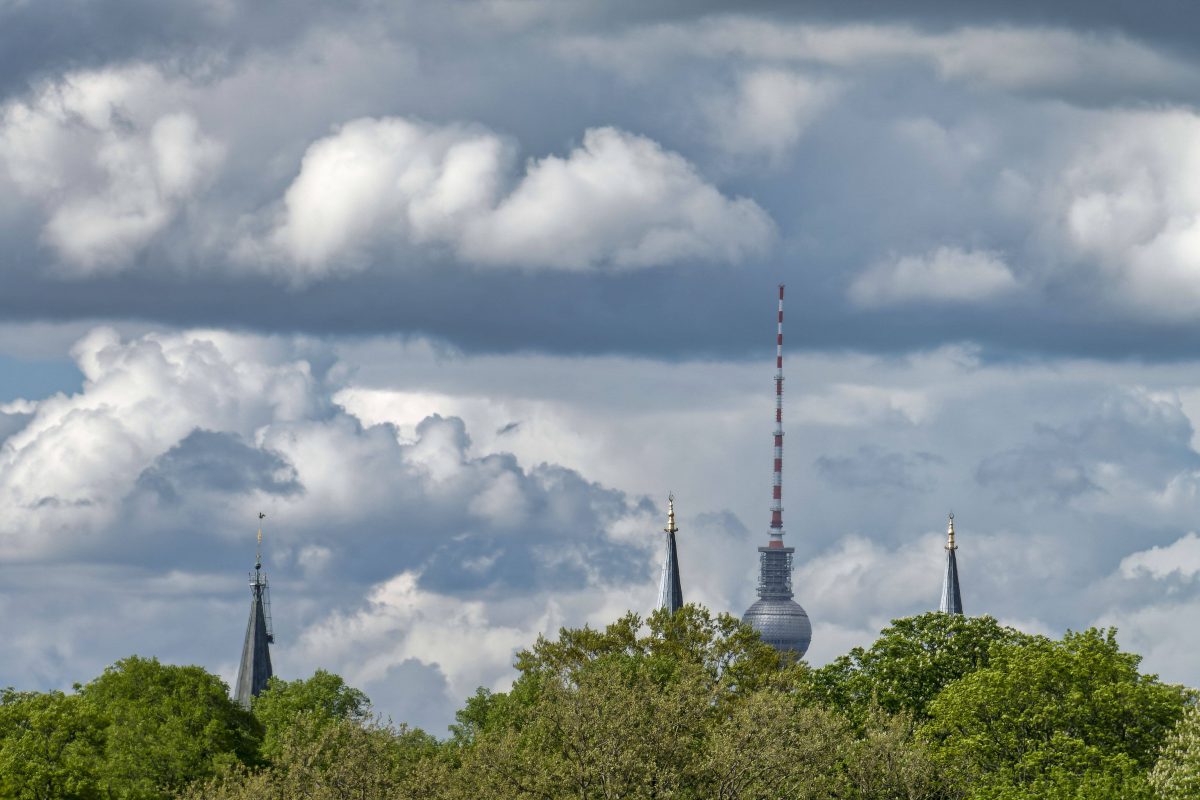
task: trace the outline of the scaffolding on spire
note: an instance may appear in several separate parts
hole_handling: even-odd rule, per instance
[[[266,515],[259,511],[255,569],[250,574],[251,606],[235,690],[235,700],[248,710],[253,699],[266,688],[268,680],[273,675],[269,646],[274,640],[270,606],[269,585],[267,577],[262,570],[262,521]]]
[[[783,311],[784,287],[781,283],[779,287],[777,320],[775,391],[775,419],[770,532],[767,546],[758,548],[760,556],[760,573],[757,591],[759,598],[743,615],[743,621],[757,630],[763,640],[782,652],[790,652],[801,658],[811,644],[811,623],[805,610],[794,601],[791,582],[794,548],[784,546],[782,513],[783,427],[782,420],[783,398]]]

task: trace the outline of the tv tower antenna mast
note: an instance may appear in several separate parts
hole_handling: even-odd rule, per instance
[[[784,378],[783,371],[783,311],[784,285],[780,284],[779,289],[777,324],[777,342],[775,388],[776,399],[774,441],[773,491],[771,508],[770,537],[769,546],[775,548],[783,548],[782,495],[783,431],[782,419]]]

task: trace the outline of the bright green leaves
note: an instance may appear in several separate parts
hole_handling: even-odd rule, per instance
[[[363,692],[347,685],[341,677],[320,669],[311,678],[286,681],[272,676],[265,691],[255,699],[252,706],[253,715],[263,727],[261,756],[269,761],[279,754],[284,740],[292,729],[302,720],[306,721],[306,730],[313,735],[321,733],[322,728],[340,720],[362,722],[370,718],[370,701]]]
[[[876,707],[892,714],[905,713],[920,721],[926,717],[928,705],[945,686],[987,665],[993,646],[1029,641],[1029,636],[1001,625],[994,618],[929,613],[918,616],[894,620],[869,649],[857,648],[812,673],[813,691],[823,702],[840,708],[856,720],[863,720]]]
[[[1026,792],[1021,797],[1074,797],[1087,786],[1087,797],[1147,797],[1146,771],[1154,762],[1163,741],[1184,712],[1185,692],[1138,672],[1139,657],[1119,651],[1114,631],[1091,630],[1067,634],[1061,642],[1039,637],[994,648],[988,665],[947,686],[928,706],[930,718],[923,731],[934,744],[939,761],[955,768],[974,797],[1008,796],[1005,792]]]

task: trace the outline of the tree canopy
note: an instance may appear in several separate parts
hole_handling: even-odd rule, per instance
[[[917,720],[926,719],[928,705],[945,686],[988,665],[993,648],[997,645],[1026,643],[1031,640],[1029,636],[999,623],[989,616],[973,617],[932,612],[893,621],[869,648],[855,648],[822,668],[813,671],[812,686],[817,697],[827,705],[839,707],[856,719],[863,719],[876,707],[892,714],[907,713]]]
[[[940,761],[957,769],[974,796],[1048,798],[1084,796],[1092,798],[1151,798],[1147,775],[1166,739],[1183,715],[1189,694],[1138,671],[1140,656],[1120,651],[1114,630],[1068,633],[1060,642],[1038,637],[993,648],[989,664],[948,685],[931,703],[925,733],[934,744]]]
[[[303,728],[311,736],[320,736],[323,728],[338,721],[365,722],[371,718],[369,698],[361,691],[347,685],[341,677],[324,670],[317,670],[311,678],[288,681],[273,676],[268,682],[267,689],[252,702],[253,715],[263,727],[261,754],[268,761],[279,755],[286,740],[295,745],[294,736],[288,739],[292,729],[303,720]]]
[[[736,619],[688,605],[674,614],[627,615],[603,628],[563,629],[515,655],[516,678],[508,692],[479,691],[467,699],[445,740],[374,716],[366,695],[328,671],[292,681],[274,679],[247,712],[231,701],[223,681],[197,667],[178,667],[131,656],[71,693],[0,693],[0,798],[28,799],[341,800],[597,798],[913,800],[1177,800],[1200,796],[1200,715],[1192,692],[1141,672],[1139,656],[1120,650],[1114,630],[1089,630],[1054,639],[1022,633],[990,619],[930,614],[893,621],[874,642],[816,670],[781,657]]]

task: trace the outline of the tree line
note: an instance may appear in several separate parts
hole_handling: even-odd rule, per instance
[[[690,604],[675,614],[627,615],[603,629],[564,629],[516,655],[517,678],[507,692],[480,690],[467,700],[444,738],[374,716],[367,696],[327,671],[294,682],[274,678],[248,711],[230,700],[226,684],[201,668],[130,656],[69,693],[4,691],[0,698],[0,798],[106,800],[405,800],[654,798],[912,800],[1180,800],[1200,797],[1200,713],[1195,692],[1140,672],[1140,657],[1120,650],[1114,629],[1067,633],[1061,640],[1029,635],[985,617],[927,614],[894,621],[869,648],[857,648],[820,669],[783,659],[738,620]]]

